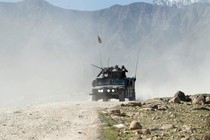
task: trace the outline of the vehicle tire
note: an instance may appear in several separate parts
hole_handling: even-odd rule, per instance
[[[135,101],[136,100],[136,96],[134,91],[131,96],[130,98],[129,96],[129,101]]]
[[[98,101],[98,96],[96,95],[92,95],[92,101]]]
[[[119,94],[118,98],[119,96],[119,100],[120,102],[125,101],[125,91],[123,91]]]
[[[129,101],[135,101],[136,100],[135,95],[131,95],[133,96],[129,98]]]

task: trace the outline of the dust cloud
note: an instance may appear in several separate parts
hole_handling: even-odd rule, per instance
[[[167,50],[156,50],[155,46],[141,45],[131,48],[125,48],[121,49],[114,45],[112,46],[106,46],[106,42],[97,45],[96,33],[90,38],[94,40],[91,44],[82,44],[69,42],[68,37],[56,38],[52,40],[47,38],[43,39],[41,38],[29,37],[29,41],[21,42],[21,45],[16,44],[17,48],[5,51],[1,47],[0,85],[1,105],[17,105],[33,104],[51,102],[75,100],[89,100],[90,98],[88,94],[91,92],[91,83],[100,70],[91,66],[93,64],[100,66],[99,51],[101,51],[102,62],[102,66],[125,65],[129,72],[127,76],[134,77],[139,46],[141,48],[137,76],[136,87],[137,99],[147,99],[153,97],[170,96],[174,94],[177,90],[181,90],[189,94],[204,92],[209,92],[209,87],[208,82],[210,78],[208,75],[210,66],[208,61],[210,56],[209,50],[197,50],[200,49],[207,49],[202,47],[198,48],[196,44],[193,48],[186,51],[182,49],[185,48],[183,44],[181,44],[174,48]],[[73,42],[81,42],[80,37]],[[201,46],[205,46],[203,43]]]
[[[78,37],[77,39],[66,33],[65,29],[59,28],[61,27],[54,23],[43,23],[43,25],[33,25],[33,22],[28,21],[22,25],[18,25],[19,23],[13,23],[12,29],[5,30],[3,38],[1,42],[0,53],[0,93],[1,99],[0,97],[1,106],[20,105],[34,104],[41,103],[74,100],[88,100],[91,89],[91,83],[93,78],[94,78],[91,65],[95,58],[95,53],[92,48],[88,49],[90,45],[81,43],[83,39]],[[33,26],[30,28],[26,27]]]
[[[156,45],[152,47],[145,45],[141,55],[140,59],[142,59],[139,64],[138,79],[136,89],[137,87],[137,92],[140,98],[147,99],[152,97],[156,97],[173,96],[177,90],[181,90],[190,96],[190,94],[205,93],[209,93],[210,88],[208,85],[210,78],[208,71],[210,67],[210,63],[208,61],[210,58],[210,47],[209,49],[210,42],[207,37],[210,33],[209,31],[207,34],[202,34],[196,33],[196,40],[188,39],[184,40],[175,44],[171,44],[168,46],[162,46],[163,48],[159,50]],[[205,29],[208,31],[210,29]],[[143,53],[147,53],[146,55]]]

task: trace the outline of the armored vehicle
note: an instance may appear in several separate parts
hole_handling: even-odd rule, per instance
[[[126,68],[123,65],[122,68],[120,68],[116,65],[115,67],[109,67],[101,68],[97,66],[93,65],[94,66],[101,69],[100,73],[98,74],[96,79],[94,81],[93,79],[92,86],[93,86],[91,96],[92,94],[92,101],[97,101],[101,99],[104,101],[108,101],[108,100],[113,98],[115,99],[119,99],[119,101],[125,101],[125,97],[126,98],[130,101],[132,101],[136,100],[135,91],[135,84],[136,78],[132,77],[127,77],[126,74],[128,72]]]

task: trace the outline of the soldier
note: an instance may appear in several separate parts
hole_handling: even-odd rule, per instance
[[[123,64],[121,69],[122,71],[122,78],[125,78],[126,76],[126,72],[128,72],[128,71],[124,66]]]
[[[127,72],[129,71],[123,66],[125,65],[122,65],[122,69],[121,67],[122,71]]]
[[[114,68],[115,67],[108,67],[107,71],[108,77],[112,77],[112,72]]]
[[[104,68],[103,71],[103,77],[108,77],[109,72],[109,68]]]
[[[118,66],[117,64],[113,70],[114,71],[121,71],[121,70]]]

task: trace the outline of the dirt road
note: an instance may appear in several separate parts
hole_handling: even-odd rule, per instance
[[[92,102],[89,101],[85,102],[74,102],[62,103],[48,104],[36,106],[32,106],[21,108],[12,109],[10,108],[4,108],[0,109],[0,140],[11,140],[18,139],[25,140],[23,139],[46,140],[56,140],[60,139],[77,140],[83,140],[98,139],[99,134],[98,129],[100,122],[98,118],[97,110],[103,108],[112,107],[120,103],[118,102]]]

